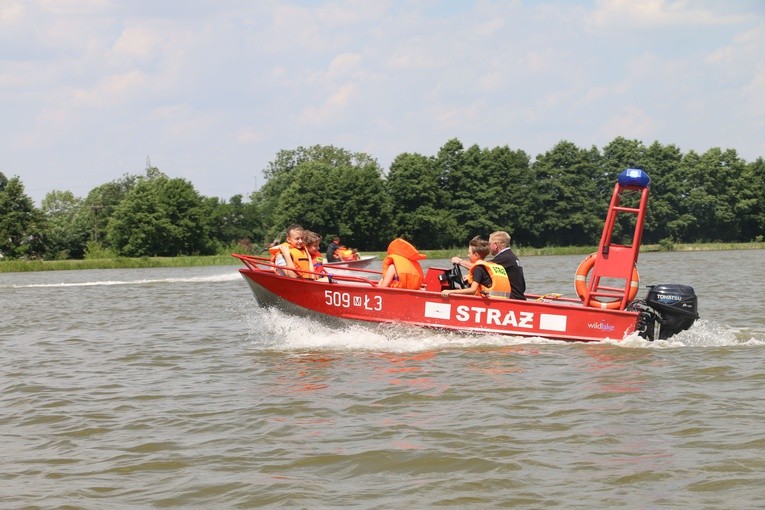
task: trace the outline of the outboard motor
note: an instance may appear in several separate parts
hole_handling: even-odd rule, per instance
[[[651,341],[658,339],[667,339],[681,331],[689,329],[699,316],[697,309],[697,297],[691,286],[675,284],[650,285],[645,300],[634,301],[627,309],[641,312],[637,326],[638,334]]]

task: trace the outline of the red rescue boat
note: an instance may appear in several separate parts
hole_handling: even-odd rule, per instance
[[[245,255],[233,254],[246,265],[240,271],[261,306],[275,306],[300,315],[317,315],[324,318],[380,323],[391,323],[458,331],[577,341],[621,340],[635,331],[649,340],[664,339],[690,327],[697,318],[697,299],[691,286],[673,284],[651,285],[645,299],[635,301],[638,283],[636,266],[646,209],[650,180],[642,169],[628,169],[620,174],[612,198],[598,251],[583,261],[575,281],[579,298],[569,298],[557,295],[527,295],[527,301],[451,294],[448,298],[441,297],[441,290],[461,284],[458,268],[428,268],[421,291],[378,287],[380,271],[347,268],[352,274],[345,272],[325,279],[290,278],[277,275],[269,259]],[[619,214],[631,214],[636,216],[631,244],[616,244],[611,237]],[[623,206],[622,201],[627,194],[633,194],[634,206]]]

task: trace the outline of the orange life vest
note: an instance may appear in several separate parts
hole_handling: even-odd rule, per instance
[[[341,248],[336,250],[335,255],[339,257],[344,261],[347,261],[354,260],[352,249],[346,248],[341,247]]]
[[[310,255],[306,249],[301,250],[293,246],[287,242],[285,242],[280,245],[270,248],[269,251],[271,254],[271,262],[276,264],[276,259],[281,256],[280,246],[287,246],[295,268],[302,271],[313,271],[313,266]],[[299,277],[312,279],[316,276],[308,273],[296,271]],[[279,272],[281,268],[274,268],[274,272]],[[282,267],[289,269],[286,265]]]
[[[399,255],[391,254],[384,259],[382,265],[383,275],[392,263],[395,267],[398,280],[393,281],[389,287],[419,290],[424,276],[421,267],[417,264]]]
[[[418,260],[426,259],[425,255],[421,254],[409,243],[403,239],[397,238],[389,244],[387,252],[388,254],[382,262],[382,273],[385,274],[390,265],[393,264],[397,274],[398,280],[391,283],[390,287],[419,290],[425,276]]]
[[[493,298],[498,298],[509,299],[511,292],[511,285],[505,268],[499,264],[483,260],[477,260],[470,269],[467,279],[471,286],[474,280],[473,275],[474,269],[478,266],[484,266],[492,281],[492,286],[489,288],[479,284],[478,293],[487,295]]]

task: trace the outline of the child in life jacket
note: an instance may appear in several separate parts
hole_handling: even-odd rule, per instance
[[[387,255],[383,261],[382,266],[382,279],[378,282],[378,287],[387,287],[419,290],[424,276],[419,260],[425,259],[426,255],[419,253],[415,247],[403,239],[397,238],[390,242],[387,251]]]
[[[313,267],[313,272],[318,274],[310,275],[313,279],[318,279],[324,276],[327,276],[327,272],[324,268],[324,259],[320,251],[320,245],[322,238],[318,233],[306,230],[304,233],[304,242],[310,256]]]
[[[279,245],[268,249],[272,256],[271,261],[276,266],[275,273],[292,278],[310,278],[313,270],[310,255],[304,244],[304,230],[300,225],[294,224],[288,227],[287,232],[287,240]]]
[[[489,241],[483,240],[479,235],[469,241],[469,256],[471,265],[467,279],[469,287],[462,289],[449,289],[441,291],[441,296],[447,298],[452,294],[479,295],[496,298],[509,299],[511,292],[511,285],[505,268],[499,264],[483,260],[490,254]]]

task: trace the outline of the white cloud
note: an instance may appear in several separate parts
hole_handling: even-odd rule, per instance
[[[719,66],[727,71],[739,69],[745,72],[753,67],[765,64],[765,30],[765,23],[759,24],[754,28],[735,35],[730,43],[717,47],[707,55],[706,62],[710,65],[715,66]]]
[[[754,124],[760,128],[765,128],[765,94],[762,93],[765,91],[765,67],[759,66],[752,78],[750,82],[745,85],[742,90],[744,92],[746,99],[742,104],[747,114],[751,117]],[[755,136],[759,137],[765,144],[765,138],[762,132],[755,131]]]
[[[57,15],[87,15],[95,12],[102,11],[108,7],[107,0],[36,0],[34,3],[38,4],[41,10],[45,12]]]
[[[93,87],[89,89],[78,89],[73,92],[72,99],[75,106],[87,108],[101,108],[129,102],[134,98],[143,95],[144,89],[150,82],[145,73],[137,70],[132,70],[125,73],[114,74],[104,77]]]
[[[464,106],[443,105],[439,105],[434,115],[440,129],[448,131],[467,125],[473,125],[476,121],[480,121],[485,106],[482,101],[478,101]]]
[[[549,118],[550,113],[562,106],[567,105],[572,97],[571,90],[564,87],[555,89],[539,95],[532,105],[527,106],[526,111],[526,120],[532,122],[536,122],[543,119]]]
[[[447,56],[431,46],[425,38],[416,36],[399,45],[393,52],[387,62],[388,69],[393,71],[424,70],[437,68],[446,66],[448,62]]]
[[[362,58],[358,53],[344,53],[337,56],[331,61],[327,73],[327,79],[331,81],[356,74],[358,73]]]
[[[6,3],[0,4],[0,27],[6,28],[12,26],[20,21],[24,15],[24,6],[18,2],[8,2]]]
[[[743,22],[745,17],[739,15],[724,14],[719,11],[720,4],[681,0],[597,0],[595,9],[588,18],[591,25],[598,27],[609,27],[618,26],[621,30],[630,31],[641,28],[676,26],[698,26],[719,25]]]
[[[618,136],[622,136],[629,139],[633,139],[644,140],[648,145],[653,141],[650,135],[654,132],[657,123],[647,112],[636,106],[628,105],[613,113],[595,133],[596,139],[609,141]]]
[[[500,17],[496,17],[485,22],[479,24],[475,27],[475,31],[476,35],[483,37],[489,37],[493,35],[497,32],[504,28],[505,24],[505,20]]]
[[[557,49],[550,47],[544,47],[537,50],[528,51],[523,57],[521,61],[526,72],[533,73],[547,73],[560,70],[561,66],[574,67],[578,64],[575,62],[569,63],[565,57],[565,49]]]
[[[121,58],[128,58],[133,57],[141,59],[148,58],[157,52],[160,48],[160,39],[154,31],[145,26],[139,25],[137,26],[129,27],[122,31],[118,39],[114,45],[113,51],[116,57]]]
[[[238,144],[243,145],[250,145],[263,139],[263,135],[259,131],[255,130],[250,127],[244,127],[237,130],[236,135],[236,140]]]
[[[361,0],[232,2],[122,1],[11,1],[0,2],[0,172],[19,176],[37,201],[51,189],[88,190],[128,171],[142,171],[147,153],[156,166],[168,161],[175,176],[190,178],[202,193],[225,197],[252,191],[253,173],[263,169],[280,149],[324,143],[366,151],[385,166],[402,151],[432,154],[452,136],[468,145],[510,144],[535,156],[565,139],[584,146],[602,145],[619,136],[678,144],[682,149],[732,145],[747,160],[764,155],[765,79],[765,10],[760,2],[662,1],[561,2],[557,1],[371,2]]]
[[[325,127],[337,122],[345,117],[348,105],[358,96],[358,91],[356,85],[347,83],[332,91],[322,104],[318,106],[310,106],[306,107],[300,116],[299,120],[301,124],[307,124],[319,127]]]
[[[500,90],[504,82],[503,74],[498,71],[491,71],[480,76],[477,82],[479,87],[481,91],[487,92],[491,92]]]

